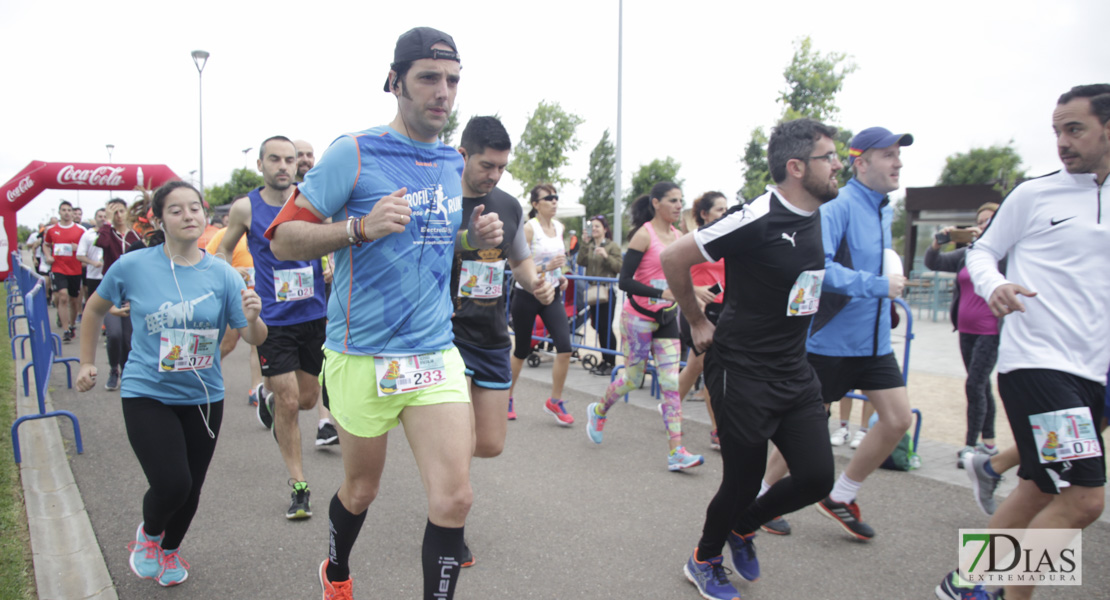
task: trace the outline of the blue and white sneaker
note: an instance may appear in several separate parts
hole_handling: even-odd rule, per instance
[[[179,551],[176,549],[163,554],[162,571],[155,580],[162,586],[167,587],[177,585],[185,581],[189,575],[187,570],[190,566],[183,558],[179,556]]]
[[[142,579],[150,579],[158,577],[162,570],[163,551],[161,547],[162,535],[156,536],[147,536],[143,527],[144,523],[140,523],[136,533],[136,538],[134,542],[130,542],[127,547],[130,552],[129,564],[133,572]]]
[[[703,562],[696,559],[697,552],[696,547],[684,568],[684,573],[688,580],[697,587],[700,595],[707,600],[740,600],[740,594],[729,580],[727,575],[728,569],[723,566],[723,556],[717,556]]]
[[[703,456],[688,453],[682,445],[670,451],[668,458],[668,470],[673,471],[683,470],[701,465],[704,461]]]
[[[587,409],[588,417],[586,428],[589,439],[596,444],[602,443],[603,439],[603,431],[607,417],[603,415],[596,414],[600,404],[596,402],[588,405]]]
[[[754,582],[760,577],[760,568],[754,544],[755,532],[751,533],[745,536],[730,531],[727,537],[727,542],[731,552],[732,562],[735,570],[745,581]]]
[[[936,597],[940,600],[998,600],[1002,597],[997,593],[986,590],[982,585],[975,585],[962,579],[956,571],[951,571],[935,589]]]

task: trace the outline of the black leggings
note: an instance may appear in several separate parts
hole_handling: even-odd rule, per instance
[[[990,376],[997,361],[999,341],[999,335],[980,335],[960,332],[959,336],[961,353],[968,375],[965,385],[967,401],[967,429],[965,441],[966,446],[975,446],[981,433],[983,439],[995,439],[995,415],[996,407],[990,380]]]
[[[131,348],[132,324],[129,317],[122,317],[115,315],[107,314],[104,320],[107,336],[107,350],[110,367],[121,371],[128,359]]]
[[[614,302],[610,301],[587,307],[589,318],[597,333],[596,347],[617,351],[617,336],[612,327]],[[601,358],[602,363],[610,365],[615,364],[617,354],[603,354]]]
[[[774,518],[803,508],[823,498],[831,491],[834,481],[834,464],[828,433],[827,418],[814,390],[815,405],[782,412],[776,416],[778,423],[770,439],[782,453],[790,470],[789,475],[778,481],[761,497],[757,497],[766,468],[768,446],[766,441],[755,441],[729,424],[757,419],[769,415],[766,410],[735,401],[735,393],[730,387],[727,394],[714,382],[707,368],[707,383],[718,422],[723,470],[721,486],[707,508],[698,555],[702,559],[720,555],[730,530],[744,535],[754,531],[762,524]]]
[[[197,510],[201,489],[215,448],[222,420],[224,401],[209,404],[208,427],[217,437],[210,437],[204,423],[205,405],[173,406],[148,398],[129,398],[122,398],[123,415],[129,440],[150,486],[143,499],[144,531],[153,536],[165,533],[161,547],[171,550],[179,547]]]
[[[536,317],[539,315],[547,330],[549,337],[553,338],[558,353],[568,353],[572,351],[570,340],[568,319],[565,310],[562,292],[557,292],[551,304],[544,306],[531,294],[521,289],[514,289],[512,295],[511,314],[515,338],[515,345],[513,356],[519,359],[525,359],[531,354],[532,334]]]

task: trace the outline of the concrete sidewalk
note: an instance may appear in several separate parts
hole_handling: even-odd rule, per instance
[[[516,394],[519,421],[510,423],[506,452],[497,459],[472,461],[473,506],[466,533],[478,563],[463,573],[457,598],[697,598],[680,570],[698,539],[705,508],[721,479],[719,455],[708,448],[708,421],[703,402],[685,403],[687,448],[706,456],[706,464],[686,473],[665,471],[666,443],[647,384],[611,413],[604,445],[593,445],[584,433],[585,405],[601,396],[609,381],[572,364],[564,397],[579,422],[572,428],[560,427],[540,409],[550,386],[550,365],[525,367]],[[51,396],[56,407],[74,411],[82,421],[86,454],[74,455],[68,425],[41,421],[23,426],[24,482],[41,598],[319,598],[315,570],[327,552],[327,504],[343,476],[339,447],[314,449],[315,411],[301,415],[305,473],[313,489],[314,518],[300,523],[284,520],[290,490],[276,444],[245,403],[247,353],[240,347],[224,363],[229,393],[220,439],[197,515],[181,552],[192,565],[188,582],[166,590],[129,572],[126,547],[140,519],[145,480],[126,439],[117,393],[98,389],[82,395],[64,387],[64,374],[55,369]],[[879,533],[871,543],[854,542],[810,507],[788,516],[795,533],[789,537],[760,536],[758,543],[764,574],[759,583],[737,583],[746,598],[925,598],[955,562],[958,528],[986,526],[987,518],[974,506],[964,473],[953,466],[956,447],[924,442],[925,468],[908,473],[878,471],[867,480],[859,498],[864,517]],[[352,568],[357,598],[415,598],[420,596],[420,544],[425,520],[424,495],[402,428],[393,431],[382,487],[354,551]],[[1055,588],[1040,597],[1081,598],[1110,596],[1110,557],[1094,550],[1110,545],[1110,525],[1101,521],[1085,531],[1084,585],[1080,588]],[[925,327],[918,329],[911,367],[932,366]],[[28,474],[33,461],[45,461],[57,475]],[[95,537],[65,528],[86,519]],[[852,450],[836,449],[838,473]],[[97,364],[105,370],[107,357],[100,351]],[[76,353],[77,343],[63,347],[68,355]],[[48,496],[65,489],[65,500]],[[64,477],[70,466],[75,487]]]

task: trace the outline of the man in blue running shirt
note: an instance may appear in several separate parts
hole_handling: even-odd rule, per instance
[[[421,26],[399,37],[384,90],[394,95],[399,109],[390,124],[339,137],[313,168],[267,232],[276,256],[285,259],[311,259],[334,251],[335,275],[329,306],[323,374],[324,397],[336,421],[343,450],[345,478],[329,507],[329,555],[318,570],[324,599],[352,599],[349,557],[370,505],[377,493],[385,460],[388,431],[402,422],[428,495],[428,514],[422,553],[425,598],[453,598],[463,551],[463,528],[473,497],[468,477],[473,437],[464,362],[452,342],[450,278],[455,251],[497,247],[502,242],[502,225],[496,214],[483,214],[483,204],[464,216],[461,177],[464,157],[438,140],[452,108],[462,68],[452,36]]]

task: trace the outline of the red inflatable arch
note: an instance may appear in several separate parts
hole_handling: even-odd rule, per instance
[[[57,163],[33,161],[0,188],[0,218],[4,228],[0,237],[0,250],[4,257],[0,264],[0,280],[6,279],[10,272],[9,258],[11,249],[16,247],[17,235],[16,213],[44,190],[51,189],[78,190],[119,190],[130,191],[139,188],[156,188],[166,182],[180,178],[166,165],[136,164]]]

